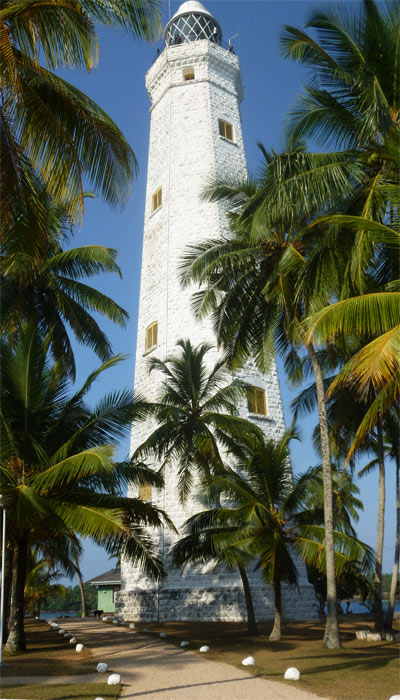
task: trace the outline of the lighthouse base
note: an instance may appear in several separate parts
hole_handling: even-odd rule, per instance
[[[238,587],[188,588],[134,589],[118,592],[116,596],[115,614],[118,619],[165,622],[170,621],[224,621],[235,622],[247,620],[244,595],[242,587]],[[302,584],[299,591],[295,588],[282,585],[283,613],[285,619],[297,620],[318,619],[318,607],[313,586],[309,584]],[[252,592],[254,608],[257,621],[274,619],[274,599],[272,587],[262,584]]]

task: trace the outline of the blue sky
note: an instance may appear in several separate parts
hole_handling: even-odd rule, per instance
[[[133,384],[143,225],[150,113],[150,103],[145,87],[145,75],[161,42],[151,45],[135,41],[121,31],[101,28],[99,32],[100,48],[100,65],[89,75],[69,72],[65,77],[95,100],[116,121],[134,150],[139,163],[139,174],[133,185],[131,197],[124,211],[112,210],[99,199],[86,200],[83,226],[76,234],[74,245],[98,244],[116,248],[119,252],[119,262],[123,275],[122,282],[117,276],[107,275],[97,278],[95,286],[113,298],[129,312],[130,318],[126,328],[122,329],[101,321],[110,338],[115,352],[128,355],[124,363],[105,374],[95,387],[91,395],[92,401],[109,391]],[[225,41],[237,34],[232,43],[240,59],[244,89],[242,108],[243,128],[249,171],[255,173],[259,163],[258,141],[277,150],[283,146],[282,131],[286,116],[305,79],[304,71],[280,55],[279,36],[284,24],[303,27],[311,10],[324,7],[322,2],[251,0],[205,0],[204,5],[220,21]],[[374,546],[376,539],[377,498],[378,480],[377,473],[358,481],[364,508],[357,530],[360,538]],[[300,471],[319,462],[308,437],[317,419],[312,417],[299,423],[303,440],[291,451],[294,471]],[[394,548],[394,468],[388,464],[384,571],[391,571]],[[91,543],[86,543],[81,567],[86,580],[114,566],[103,551]],[[90,350],[79,347],[76,351],[78,370],[78,384],[99,362]],[[281,371],[281,387],[287,423],[291,421],[289,405],[296,392],[290,390]],[[121,458],[129,452],[129,437],[120,447]],[[168,19],[168,2],[163,2],[164,26]],[[181,3],[171,0],[171,13],[175,12]]]

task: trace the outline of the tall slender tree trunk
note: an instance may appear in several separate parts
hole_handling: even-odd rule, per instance
[[[321,442],[322,463],[324,498],[324,512],[325,534],[327,590],[327,614],[323,646],[329,648],[340,648],[341,644],[337,610],[337,600],[334,549],[333,505],[332,482],[332,471],[330,453],[329,432],[327,416],[324,384],[322,371],[313,345],[309,343],[306,347],[309,354],[315,377]]]
[[[254,610],[253,602],[252,597],[250,586],[245,567],[240,565],[238,567],[242,582],[244,593],[246,606],[247,616],[247,622],[248,634],[253,635],[258,635],[258,630]]]
[[[81,574],[79,566],[78,557],[74,551],[73,557],[80,590],[81,600],[81,617],[83,618],[87,617],[87,609],[85,593]]]
[[[274,605],[275,609],[274,622],[274,626],[272,631],[269,637],[270,641],[281,641],[282,625],[282,608],[281,585],[280,580],[275,580],[273,585],[274,589]]]
[[[400,542],[400,454],[397,453],[396,458],[396,538],[394,560],[389,599],[389,605],[386,618],[386,622],[390,630],[392,628],[395,603],[396,592],[398,584],[399,566]]]
[[[5,637],[7,632],[8,628],[10,616],[11,594],[12,587],[13,571],[13,545],[9,540],[6,544],[5,561],[4,590],[4,623],[3,631]]]
[[[384,532],[385,498],[385,474],[384,451],[382,428],[381,418],[378,415],[377,428],[377,448],[378,458],[379,480],[378,520],[377,529],[376,563],[374,587],[375,605],[375,627],[376,631],[382,634],[384,631],[384,626],[382,602],[382,572]]]
[[[25,603],[24,594],[27,566],[28,533],[26,530],[18,539],[16,545],[14,555],[14,569],[12,599],[13,617],[6,645],[7,651],[20,652],[26,650],[26,644],[24,628]]]

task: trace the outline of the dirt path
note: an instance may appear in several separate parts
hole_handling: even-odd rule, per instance
[[[111,626],[93,619],[79,620],[62,620],[62,626],[77,637],[78,641],[86,645],[93,654],[95,664],[102,661],[108,664],[110,672],[120,673],[123,686],[121,697],[127,700],[327,700],[301,690],[298,686],[278,683],[248,674],[245,669],[239,669],[226,664],[212,661],[201,655],[175,647],[157,638],[120,626]],[[70,682],[92,682],[101,680],[106,677],[96,673],[95,677],[83,675],[70,677]],[[50,680],[48,676],[46,682],[68,683],[67,678],[54,677]],[[37,677],[30,682],[45,682]]]

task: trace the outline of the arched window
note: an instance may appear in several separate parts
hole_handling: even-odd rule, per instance
[[[146,328],[145,335],[145,351],[149,350],[157,346],[158,324],[158,322],[154,322]]]
[[[233,128],[232,124],[229,123],[221,119],[219,119],[219,135],[229,140],[234,141]]]
[[[138,496],[140,500],[147,501],[151,501],[152,495],[152,488],[151,484],[139,484]]]
[[[252,386],[247,391],[248,412],[260,415],[266,415],[266,398],[264,390],[254,386]]]

